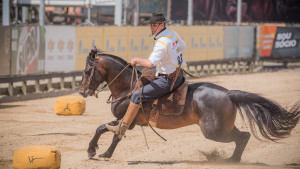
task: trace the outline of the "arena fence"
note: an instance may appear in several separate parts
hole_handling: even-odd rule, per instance
[[[14,27],[0,27],[0,36],[2,40],[0,43],[0,49],[3,53],[0,57],[0,86],[4,83],[8,83],[7,91],[0,91],[1,94],[6,93],[12,96],[20,93],[26,96],[27,92],[27,80],[35,80],[34,91],[38,92],[41,91],[39,82],[44,79],[48,79],[48,83],[44,91],[51,90],[52,78],[61,78],[58,88],[63,89],[67,83],[63,79],[67,77],[72,78],[70,86],[71,89],[76,89],[76,86],[80,85],[80,81],[76,82],[76,76],[80,76],[85,66],[85,60],[91,48],[95,46],[106,53],[112,54],[120,57],[129,62],[133,57],[148,58],[154,46],[154,42],[153,37],[149,37],[150,31],[149,27],[144,26],[138,27],[118,27],[114,26],[106,27],[86,27],[64,26],[18,26]],[[262,26],[258,27],[248,26],[170,26],[169,28],[177,32],[182,39],[187,43],[188,48],[182,52],[188,63],[187,70],[197,75],[209,74],[238,73],[242,73],[253,70],[255,66],[260,65],[255,61],[261,56],[261,60],[269,59],[278,60],[286,55],[284,51],[289,50],[288,55],[294,57],[294,59],[285,60],[285,63],[299,58],[300,49],[299,40],[299,28],[294,28]],[[14,89],[14,82],[21,82],[22,86],[20,91]],[[284,44],[287,39],[291,45],[281,49],[280,44]],[[283,34],[288,36],[284,40],[279,38],[284,36]],[[277,44],[276,49],[272,44]],[[69,72],[67,73],[56,73],[58,72]],[[276,54],[275,58],[272,54]]]

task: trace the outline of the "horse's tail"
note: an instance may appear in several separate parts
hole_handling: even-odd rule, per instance
[[[254,124],[256,123],[262,136],[272,141],[275,141],[279,139],[285,138],[290,135],[292,129],[296,126],[299,121],[300,113],[299,109],[300,107],[300,101],[296,102],[290,109],[289,111],[284,108],[274,101],[270,100],[258,95],[237,90],[231,90],[226,93],[230,99],[237,107],[244,121],[244,115],[243,117],[242,108],[246,115],[249,122],[251,131],[257,139],[261,140],[257,135],[255,126]]]

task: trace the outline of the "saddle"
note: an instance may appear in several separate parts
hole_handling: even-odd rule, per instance
[[[188,83],[189,83],[184,77],[183,80],[180,86],[172,92],[156,100],[152,103],[152,108],[150,114],[150,120],[149,118],[150,122],[152,117],[153,118],[158,117],[158,114],[165,115],[180,115],[183,111],[186,99],[186,96],[188,88]],[[142,87],[150,83],[155,80],[155,73],[153,70],[147,69],[142,69],[142,74],[138,81],[138,82],[141,88]],[[138,84],[137,83],[133,91],[138,90]]]

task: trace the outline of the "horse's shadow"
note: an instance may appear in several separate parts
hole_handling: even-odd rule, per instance
[[[264,167],[269,166],[269,165],[262,163],[231,163],[223,161],[205,161],[207,160],[199,161],[192,161],[185,160],[181,161],[126,161],[128,164],[129,165],[149,164],[166,165],[170,165],[183,163],[193,165],[235,165],[248,166],[246,165],[253,166],[260,166]],[[100,159],[92,158],[88,160],[101,161],[112,161],[109,159]]]
[[[253,166],[262,166],[264,167],[269,165],[262,163],[231,163],[223,161],[217,161],[219,162],[213,161],[205,161],[207,160],[201,161],[188,161],[182,160],[184,161],[127,161],[128,163],[128,165],[148,164],[153,164],[166,165],[170,165],[183,163],[193,165],[237,165],[248,166],[246,165]]]
[[[126,161],[128,164],[129,165],[149,164],[166,165],[180,164],[181,163],[193,165],[228,165],[247,166],[265,167],[270,166],[264,163],[249,163],[245,162],[237,163],[229,162],[223,159],[225,155],[221,152],[216,150],[212,150],[214,151],[210,152],[211,153],[200,151],[198,152],[205,156],[207,160],[199,161],[188,161],[190,160],[174,161]],[[292,163],[290,164],[285,164],[285,166],[294,167],[300,167],[300,164],[296,163]],[[111,161],[111,159],[97,159],[93,158],[89,160],[102,161]]]

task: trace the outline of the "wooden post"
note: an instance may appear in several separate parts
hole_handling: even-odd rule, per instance
[[[241,73],[240,66],[240,62],[238,60],[237,64],[238,68],[237,66],[237,72],[240,73]]]
[[[214,64],[214,70],[213,74],[218,74],[218,71],[217,64]]]
[[[72,90],[75,90],[76,84],[76,77],[74,75],[72,78],[71,87],[72,85]]]
[[[248,72],[252,72],[252,61],[250,61],[249,63],[248,61],[249,69],[248,67]]]
[[[13,83],[9,83],[8,90],[9,95],[12,96],[13,96]]]
[[[204,69],[203,65],[199,65],[200,67],[199,75],[201,75],[203,73],[203,69]]]
[[[48,91],[52,89],[52,78],[48,79],[48,85],[47,83]]]
[[[221,62],[220,67],[220,74],[223,74],[223,64]]]
[[[229,64],[227,62],[226,65],[225,73],[228,74],[228,68]]]
[[[255,61],[251,61],[251,71],[252,73],[255,67]]]
[[[35,92],[40,92],[40,85],[39,80],[35,80]]]
[[[231,72],[234,73],[235,71],[235,67],[234,69],[235,65],[235,62],[232,62],[231,67],[232,67]]]
[[[60,86],[61,89],[64,89],[64,77],[61,77]]]
[[[22,91],[23,95],[26,95],[27,93],[27,88],[26,81],[22,81]]]
[[[211,69],[210,64],[208,64],[208,68],[207,73],[210,74],[211,73]]]
[[[247,62],[243,62],[244,66],[243,64],[243,72],[241,73],[246,73],[246,70]]]
[[[196,66],[192,66],[193,70],[194,70],[193,73],[194,75],[197,74]]]

